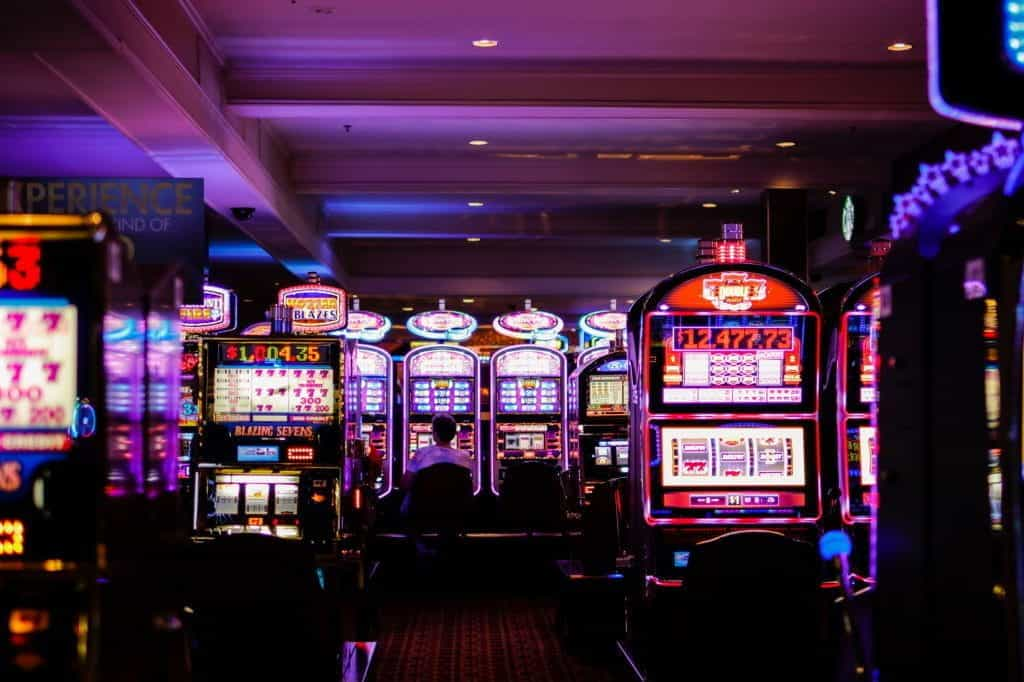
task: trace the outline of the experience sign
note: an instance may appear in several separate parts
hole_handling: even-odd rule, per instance
[[[347,299],[346,292],[340,288],[317,284],[305,284],[280,289],[277,302],[292,308],[293,332],[319,334],[345,328],[347,323]]]

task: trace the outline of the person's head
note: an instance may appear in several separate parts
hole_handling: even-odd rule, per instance
[[[434,416],[432,420],[432,433],[434,441],[439,445],[445,446],[449,445],[456,435],[457,431],[457,424],[455,420],[451,415],[442,413]]]

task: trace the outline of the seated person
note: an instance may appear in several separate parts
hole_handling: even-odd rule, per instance
[[[451,444],[457,434],[458,426],[454,418],[447,414],[436,414],[432,420],[432,434],[435,445],[418,449],[411,460],[406,463],[406,469],[399,484],[406,494],[402,504],[401,510],[404,516],[408,513],[412,487],[416,473],[433,465],[443,463],[449,463],[458,465],[472,471],[472,457],[469,452],[452,448]]]

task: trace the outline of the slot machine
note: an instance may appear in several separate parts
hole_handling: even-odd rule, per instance
[[[203,339],[200,373],[205,383],[200,408],[193,527],[198,535],[244,532],[258,532],[325,545],[336,538],[339,525],[341,448],[341,346],[335,337],[268,336],[255,340],[250,337]]]
[[[566,398],[566,360],[563,353],[532,344],[522,344],[501,348],[493,354],[490,362],[491,378],[491,491],[499,496],[506,469],[516,463],[526,461],[544,461],[562,470],[568,467],[567,421],[565,408]]]
[[[653,585],[679,587],[694,543],[739,528],[770,528],[798,537],[815,538],[821,514],[818,429],[818,373],[821,318],[817,298],[805,284],[786,272],[764,264],[708,264],[685,270],[661,282],[631,309],[629,323],[629,358],[631,365],[631,446],[632,512],[637,556],[644,557],[642,569]]]
[[[592,358],[569,376],[569,421],[570,461],[579,469],[582,492],[584,501],[590,495],[595,484],[613,478],[627,476],[629,469],[629,433],[628,424],[629,402],[626,350],[615,350]]]
[[[415,314],[407,320],[406,327],[413,335],[436,342],[415,348],[406,355],[403,365],[403,451],[401,469],[402,475],[418,449],[433,444],[431,421],[434,414],[448,412],[457,422],[458,430],[453,447],[470,453],[476,462],[472,471],[474,495],[479,494],[482,486],[480,414],[480,358],[475,352],[453,344],[469,339],[477,327],[476,319],[466,313],[446,309],[445,299],[440,299],[438,309]]]
[[[191,456],[192,444],[198,425],[198,396],[200,392],[201,379],[198,373],[200,350],[200,337],[220,333],[229,333],[235,328],[237,317],[237,297],[232,290],[204,282],[202,305],[187,304],[180,307],[179,318],[183,337],[181,361],[180,403],[178,439],[178,477],[183,499],[191,503]]]
[[[871,275],[848,288],[839,305],[836,336],[835,393],[835,422],[836,472],[838,479],[838,508],[841,525],[851,537],[854,547],[852,554],[853,566],[858,580],[871,576],[870,523],[873,509],[876,505],[875,492],[878,468],[877,430],[872,421],[872,406],[877,402],[877,335],[874,329],[873,312],[877,295],[877,275]]]
[[[500,495],[502,483],[509,468],[523,462],[542,461],[564,472],[569,467],[567,387],[567,360],[562,352],[540,345],[543,341],[557,338],[564,325],[562,319],[552,314],[534,309],[528,298],[523,309],[495,317],[492,324],[494,331],[502,335],[529,342],[501,348],[490,357],[490,486],[494,495]]]
[[[1024,675],[1024,653],[1021,648],[1022,606],[1021,486],[1022,326],[1021,308],[1024,207],[1020,185],[1022,158],[1020,141],[995,132],[990,143],[974,150],[949,150],[944,158],[921,164],[921,173],[911,192],[896,195],[890,220],[896,241],[879,278],[878,455],[876,525],[877,566],[873,620],[874,661],[881,680],[899,679],[916,672],[970,673],[968,661],[986,661],[987,679],[1020,680]]]
[[[569,468],[578,472],[582,499],[586,500],[596,482],[627,475],[628,471],[628,410],[627,363],[624,345],[627,315],[617,310],[617,301],[612,298],[608,309],[589,313],[581,317],[579,326],[582,351],[576,359],[576,368],[568,378]]]
[[[393,487],[394,460],[392,455],[393,445],[393,411],[394,399],[393,366],[390,354],[373,344],[382,341],[391,328],[391,321],[385,316],[360,309],[358,298],[353,297],[345,331],[338,333],[348,338],[358,340],[357,361],[359,379],[360,425],[361,436],[372,455],[380,460],[380,469],[372,485],[380,498],[388,495]]]
[[[433,444],[431,421],[435,414],[448,413],[457,421],[458,429],[453,447],[470,452],[476,463],[472,472],[475,495],[481,490],[479,403],[480,375],[478,356],[470,350],[456,346],[439,344],[418,347],[406,355],[403,369],[405,397],[403,404],[404,428],[404,454],[402,466],[403,474],[408,463],[414,459],[419,448],[428,447]]]
[[[145,291],[128,256],[130,245],[117,236],[101,215],[0,215],[0,372],[5,377],[0,399],[0,635],[0,678],[88,680],[172,677],[181,669],[167,657],[169,610],[158,556],[174,538],[174,513],[165,513],[177,500],[174,450],[179,342],[176,314],[181,294],[180,280],[168,275]]]

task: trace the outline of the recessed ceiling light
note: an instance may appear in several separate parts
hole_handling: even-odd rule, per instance
[[[498,46],[498,41],[493,39],[478,39],[472,41],[472,46],[479,48],[492,48]]]
[[[780,148],[791,148],[796,146],[798,144],[794,141],[781,141],[776,143],[776,146]]]
[[[484,206],[484,202],[478,201],[469,201],[471,202],[467,202],[467,206],[472,207],[480,207]]]
[[[713,202],[705,202],[700,205],[704,208],[712,209],[713,208],[717,208],[717,203]]]
[[[628,299],[627,302],[627,304],[633,304],[635,301],[635,299]]]
[[[472,146],[484,146],[488,144],[488,140],[477,139],[473,139],[475,140],[470,140],[468,144]]]
[[[905,42],[895,42],[887,45],[887,50],[891,52],[902,52],[909,51],[913,49],[913,45],[909,43]]]
[[[462,298],[462,302],[468,304],[474,303],[475,302],[475,298]]]
[[[659,238],[659,241],[662,243],[671,243],[672,239],[670,238]]]
[[[407,307],[403,307],[402,310],[404,312],[411,312],[415,309],[414,308],[410,306],[405,306]]]
[[[732,194],[738,194],[742,191],[738,188],[734,188],[729,192]]]
[[[469,237],[465,239],[467,240],[466,241],[471,243],[480,242],[482,238],[476,237]]]
[[[837,191],[835,190],[828,190],[828,192],[827,192],[830,196],[834,196],[837,195]]]

